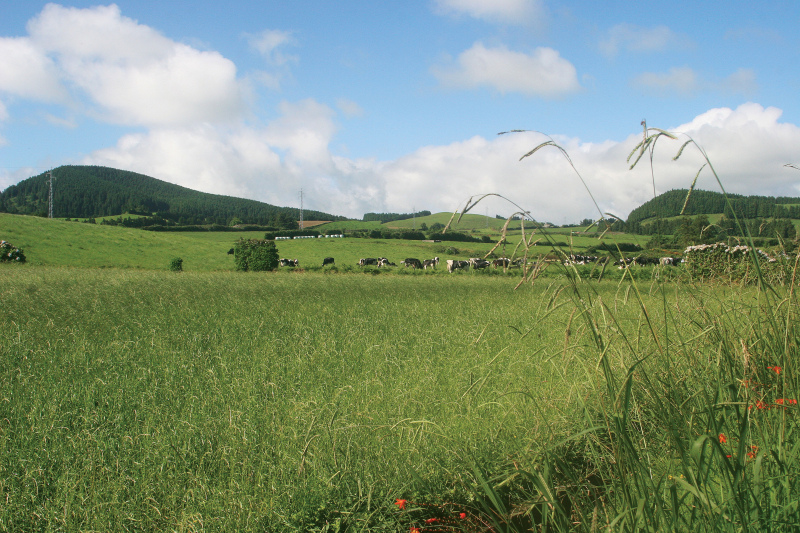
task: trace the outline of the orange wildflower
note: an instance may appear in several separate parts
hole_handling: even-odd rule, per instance
[[[465,512],[461,512],[459,516],[462,519],[466,519],[466,514]]]
[[[779,376],[782,370],[782,367],[778,366],[771,366],[766,368],[769,370],[770,370],[774,371]]]
[[[718,438],[720,444],[725,444],[727,443],[727,439],[725,435],[722,433],[720,433]]]
[[[406,506],[407,502],[407,500],[403,499],[397,499],[395,503],[395,505],[397,505],[399,509],[404,510]]]

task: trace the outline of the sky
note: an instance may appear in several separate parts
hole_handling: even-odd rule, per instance
[[[166,1],[123,0],[111,5],[77,0],[65,4],[0,0],[0,190],[63,164],[101,165],[133,171],[197,190],[295,207],[307,208],[358,219],[368,212],[456,211],[472,196],[494,193],[514,202],[537,220],[563,224],[612,214],[621,218],[656,194],[689,186],[697,175],[697,188],[749,195],[800,196],[800,171],[786,164],[800,165],[800,4],[796,0],[673,2],[506,0],[291,0]],[[674,133],[678,140],[664,138],[631,170],[627,159],[643,136],[643,124]],[[475,213],[508,217],[519,208],[503,198],[491,197],[474,208]],[[695,141],[674,161],[682,143]],[[542,143],[551,142],[528,157],[519,159]]]

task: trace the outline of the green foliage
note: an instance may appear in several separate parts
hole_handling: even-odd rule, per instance
[[[22,249],[16,247],[3,239],[0,243],[0,262],[15,262],[22,263],[26,261],[26,258]]]
[[[274,241],[257,239],[240,239],[235,243],[234,250],[234,255],[235,269],[238,271],[253,271],[257,272],[274,270],[278,267],[279,259],[278,251]]]
[[[366,222],[374,221],[378,221],[382,223],[390,222],[400,220],[406,220],[418,217],[428,216],[432,215],[430,211],[423,210],[415,213],[365,213],[362,220]]]
[[[183,259],[178,257],[171,260],[169,266],[169,270],[175,272],[182,272],[183,270]]]
[[[245,223],[266,226],[275,220],[282,222],[281,228],[290,223],[296,228],[300,213],[297,209],[283,208],[256,201],[199,192],[137,173],[99,166],[62,166],[51,171],[55,177],[54,194],[54,217],[78,217],[115,216],[124,213],[155,215],[172,220],[179,225],[205,225],[214,223],[225,226],[235,217]],[[49,178],[43,173],[6,188],[0,195],[0,206],[6,212],[24,214],[46,213],[48,209]],[[340,220],[345,218],[307,209],[305,213],[308,219],[325,220]]]

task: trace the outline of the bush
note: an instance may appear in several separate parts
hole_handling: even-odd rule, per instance
[[[179,258],[176,258],[172,259],[169,265],[169,269],[174,272],[180,272],[184,269],[182,268],[183,260],[183,259],[178,257]]]
[[[262,271],[275,270],[278,266],[279,258],[277,248],[274,241],[254,239],[240,239],[235,243],[234,252],[235,269],[238,271]]]
[[[26,261],[25,255],[21,249],[15,247],[8,242],[3,240],[4,241],[0,241],[0,262],[17,262],[21,263]]]

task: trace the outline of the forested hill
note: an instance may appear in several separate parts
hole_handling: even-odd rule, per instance
[[[267,225],[276,220],[290,218],[299,221],[299,209],[276,206],[252,200],[199,192],[137,173],[100,166],[63,166],[54,169],[53,216],[58,218],[69,217],[94,217],[120,215],[124,213],[134,213],[150,215],[154,213],[177,220],[182,224],[228,224],[234,218],[245,224]],[[37,215],[47,215],[49,203],[49,179],[45,173],[22,181],[16,185],[10,186],[0,193],[0,212]],[[304,220],[342,220],[346,218],[311,210],[304,210]]]
[[[747,196],[728,194],[734,211],[739,218],[744,219],[769,218],[783,218],[800,219],[800,198],[756,196]],[[688,189],[679,189],[666,192],[647,202],[630,213],[626,223],[635,224],[650,219],[660,219],[679,216],[687,197]],[[683,213],[687,215],[712,214],[719,214],[723,213],[730,218],[732,214],[723,194],[719,193],[694,189]]]

